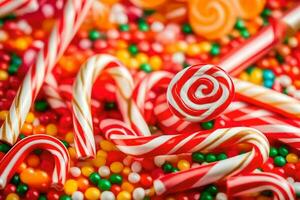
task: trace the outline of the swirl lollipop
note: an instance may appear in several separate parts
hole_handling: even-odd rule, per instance
[[[234,91],[233,83],[227,73],[218,67],[213,65],[198,64],[189,67],[181,71],[175,75],[168,87],[167,94],[168,103],[172,112],[179,117],[192,122],[208,121],[218,116],[221,112],[225,110],[230,103],[233,97]]]
[[[236,13],[230,1],[226,0],[190,0],[188,5],[189,7],[189,20],[194,32],[200,35],[209,39],[216,39],[221,36],[225,35],[231,31],[236,21]]]

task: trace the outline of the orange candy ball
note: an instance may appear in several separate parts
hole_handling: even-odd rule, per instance
[[[20,177],[21,181],[29,185],[30,186],[38,188],[49,184],[50,180],[50,179],[47,173],[43,171],[39,170],[35,170],[32,168],[27,168],[21,172]]]

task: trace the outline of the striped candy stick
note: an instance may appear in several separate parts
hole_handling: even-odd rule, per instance
[[[44,79],[52,70],[56,61],[63,53],[85,16],[93,0],[84,0],[76,1],[68,0],[65,6],[62,18],[58,22],[53,28],[48,41],[43,49],[41,49],[38,54],[35,62],[26,75],[20,88],[13,102],[8,115],[0,130],[0,139],[11,144],[15,143],[18,137],[21,127],[25,120],[26,116],[40,89],[44,81]]]
[[[52,186],[58,189],[61,189],[66,180],[68,174],[70,157],[69,156],[68,151],[64,145],[61,141],[51,136],[47,135],[33,135],[25,138],[21,140],[13,146],[9,152],[1,159],[0,164],[0,189],[3,189],[12,176],[15,174],[20,165],[33,150],[38,149],[46,150],[50,152],[54,158],[55,165],[54,170],[52,174]]]
[[[300,130],[299,126],[300,124],[300,120],[293,120],[284,118],[263,109],[255,107],[245,103],[237,102],[233,102],[229,107],[223,114],[223,118],[228,121],[230,126],[238,126],[242,125],[257,129],[258,130],[265,134],[267,138],[280,141],[285,144],[294,148],[300,151],[300,144],[299,140],[300,136]]]
[[[273,191],[274,199],[279,200],[295,200],[296,198],[295,191],[292,185],[288,182],[282,177],[273,173],[260,172],[262,173],[253,173],[241,176],[230,177],[226,182],[227,186],[227,194],[232,197],[235,197],[243,195],[249,195],[257,193],[268,190]]]
[[[150,133],[147,125],[131,97],[133,89],[133,81],[130,73],[115,57],[105,54],[101,54],[92,57],[82,66],[75,80],[73,90],[73,102],[72,100],[73,117],[75,132],[75,145],[78,158],[94,157],[96,153],[95,143],[93,133],[93,126],[90,106],[92,86],[98,76],[105,72],[115,80],[117,86],[117,90],[116,92],[119,108],[126,123],[138,131],[139,135],[150,135]]]
[[[236,98],[243,101],[262,107],[290,118],[296,118],[300,119],[300,101],[289,96],[267,88],[260,86],[255,85],[249,82],[236,79],[233,79],[234,85],[235,83]]]
[[[268,141],[264,135],[255,129],[241,127],[213,130],[215,131],[201,131],[191,134],[167,135],[138,136],[123,123],[116,120],[103,120],[100,124],[100,128],[106,137],[114,143],[119,150],[127,154],[140,157],[178,154],[199,151],[207,153],[213,151],[230,147],[234,147],[241,143],[245,143],[249,144],[253,147],[251,151],[225,160],[207,164],[184,171],[174,173],[163,176],[154,181],[154,189],[158,195],[168,192],[176,192],[202,186],[233,176],[243,173],[250,172],[262,164],[268,159],[269,149],[269,145]]]
[[[256,61],[265,54],[278,43],[281,41],[286,32],[294,32],[300,28],[300,4],[297,4],[280,19],[274,21],[272,25],[264,29],[254,37],[246,42],[244,44],[233,50],[220,61],[219,66],[232,75],[236,75],[248,66]],[[263,107],[288,117],[293,118],[300,118],[300,101],[299,101],[281,93],[244,81],[237,79],[233,79],[235,86],[235,90],[237,98],[243,101]]]
[[[38,8],[38,2],[35,0],[4,0],[0,1],[0,16],[4,16],[13,12],[14,12],[14,14],[20,15],[36,11]]]
[[[234,49],[224,56],[221,61],[218,65],[220,66],[231,75],[236,76],[250,65],[255,62],[282,41],[287,34],[290,35],[295,33],[300,27],[300,4],[298,4],[282,16],[280,19],[276,19],[268,26],[263,29],[257,34],[253,37],[252,37],[243,44]]]

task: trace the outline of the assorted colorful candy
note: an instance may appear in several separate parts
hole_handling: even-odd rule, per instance
[[[189,199],[212,200],[243,199],[252,200],[279,199],[300,199],[300,162],[299,158],[300,106],[300,3],[292,0],[137,0],[31,0],[15,1],[5,0],[0,3],[0,122],[0,199],[11,200],[27,199],[34,200],[106,200]]]

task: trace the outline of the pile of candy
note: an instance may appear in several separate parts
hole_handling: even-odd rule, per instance
[[[290,200],[300,198],[300,42],[300,4],[292,0],[85,0],[22,0],[18,1],[2,0],[0,4],[0,119],[2,125],[0,129],[0,199],[13,200],[23,199],[38,200],[92,200],[101,199],[105,200],[190,199],[212,200],[245,199],[269,199]]]

